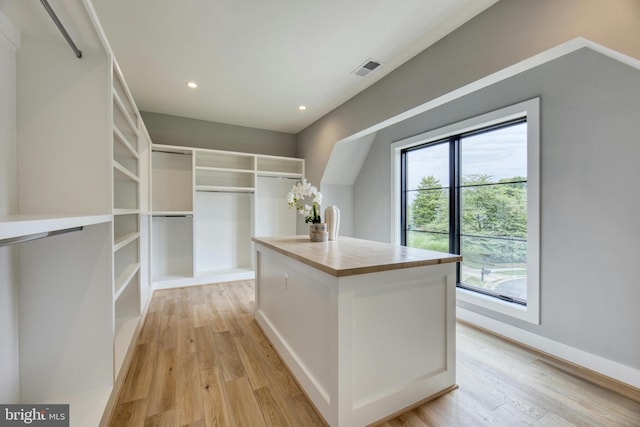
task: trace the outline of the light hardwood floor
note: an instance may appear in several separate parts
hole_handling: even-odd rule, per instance
[[[110,424],[115,427],[188,426],[305,427],[325,425],[295,382],[253,319],[254,288],[252,280],[156,291],[153,298]],[[503,426],[507,427],[524,426],[640,426],[640,404],[560,370],[535,353],[465,325],[457,323],[457,389],[381,425],[385,427],[410,426]]]

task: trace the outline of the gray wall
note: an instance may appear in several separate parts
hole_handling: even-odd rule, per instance
[[[354,236],[353,223],[353,186],[329,184],[322,184],[323,204],[323,216],[325,207],[331,205],[335,205],[339,208],[340,214],[339,235],[344,236]],[[303,228],[297,230],[299,234],[304,234],[306,229],[308,232],[308,226],[301,222]]]
[[[141,112],[142,117],[149,132],[152,142],[158,144],[174,145],[252,153],[293,157],[297,157],[297,149],[296,136],[292,134],[219,123],[155,113],[147,112]]]
[[[318,186],[334,145],[338,141],[479,79],[576,37],[582,37],[640,59],[640,0],[501,0],[493,6],[415,57],[381,80],[305,129],[298,136],[298,154],[306,159],[307,178]]]
[[[640,336],[637,331],[640,320],[637,260],[640,246],[640,226],[637,220],[640,204],[638,194],[640,147],[640,71],[588,49],[581,50],[530,70],[379,132],[354,186],[355,236],[389,242],[390,206],[390,143],[404,138],[535,97],[541,97],[541,326],[513,320],[462,303],[458,305],[548,338],[640,370]]]

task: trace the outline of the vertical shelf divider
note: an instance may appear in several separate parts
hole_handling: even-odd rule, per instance
[[[112,118],[113,184],[113,276],[114,350],[114,381],[118,378],[137,330],[146,301],[141,298],[140,264],[141,256],[141,221],[140,217],[141,187],[145,182],[141,176],[140,141],[140,119],[138,111],[125,83],[117,63],[113,57],[111,74],[112,78],[111,94]]]

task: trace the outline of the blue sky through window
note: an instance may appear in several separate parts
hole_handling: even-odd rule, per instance
[[[462,142],[462,175],[479,174],[490,175],[495,181],[516,176],[527,177],[527,123],[521,123],[516,125],[464,138]],[[432,146],[428,149],[417,150],[407,153],[407,190],[415,190],[423,177],[431,175],[437,178],[443,186],[448,187],[449,175],[449,147],[447,143]]]

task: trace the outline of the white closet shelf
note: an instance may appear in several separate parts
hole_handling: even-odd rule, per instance
[[[127,149],[131,154],[134,158],[139,159],[139,155],[134,149],[127,139],[116,125],[112,126],[114,132],[117,137],[118,142],[127,148]]]
[[[122,215],[139,214],[141,210],[137,209],[113,209],[113,215]]]
[[[44,404],[68,404],[70,411],[70,417],[73,421],[73,425],[88,426],[95,426],[99,425],[103,415],[103,410],[107,403],[112,391],[112,387],[104,387],[84,391],[72,394],[61,395],[53,397],[42,402]]]
[[[132,242],[139,238],[140,234],[139,232],[133,232],[116,239],[114,242],[113,248],[114,252],[115,252]]]
[[[133,145],[130,140],[122,130],[118,126],[114,121],[113,126],[114,132],[118,138],[122,140],[122,142],[131,147],[133,147]],[[132,133],[131,137],[134,138],[137,136],[133,134]]]
[[[75,227],[86,226],[104,223],[111,222],[113,218],[112,215],[86,215],[82,216],[64,215],[37,215],[17,214],[19,215],[0,216],[0,240],[26,236],[34,234],[52,232]]]
[[[139,263],[135,262],[126,267],[119,276],[115,279],[114,284],[115,289],[114,300],[115,302],[120,297],[130,284],[132,279],[139,270]]]
[[[139,178],[125,167],[115,160],[113,160],[113,163],[114,171],[120,172],[120,174],[124,175],[124,177],[120,176],[117,175],[119,174],[114,174],[116,179],[121,179],[126,177],[127,178],[133,181],[138,182],[140,181]]]
[[[248,169],[230,168],[219,167],[201,166],[196,166],[196,171],[219,171],[224,172],[243,173],[252,174],[255,172],[253,168]]]
[[[116,326],[114,342],[114,362],[116,369],[116,373],[120,370],[128,349],[131,344],[132,346],[132,339],[138,327],[141,317],[137,316],[138,317],[124,317],[116,319]]]
[[[120,97],[117,92],[113,91],[113,98],[116,104],[120,110],[123,116],[128,123],[131,127],[133,129],[137,129],[137,125],[133,120],[131,116],[131,114]],[[134,118],[137,120],[137,117]]]

